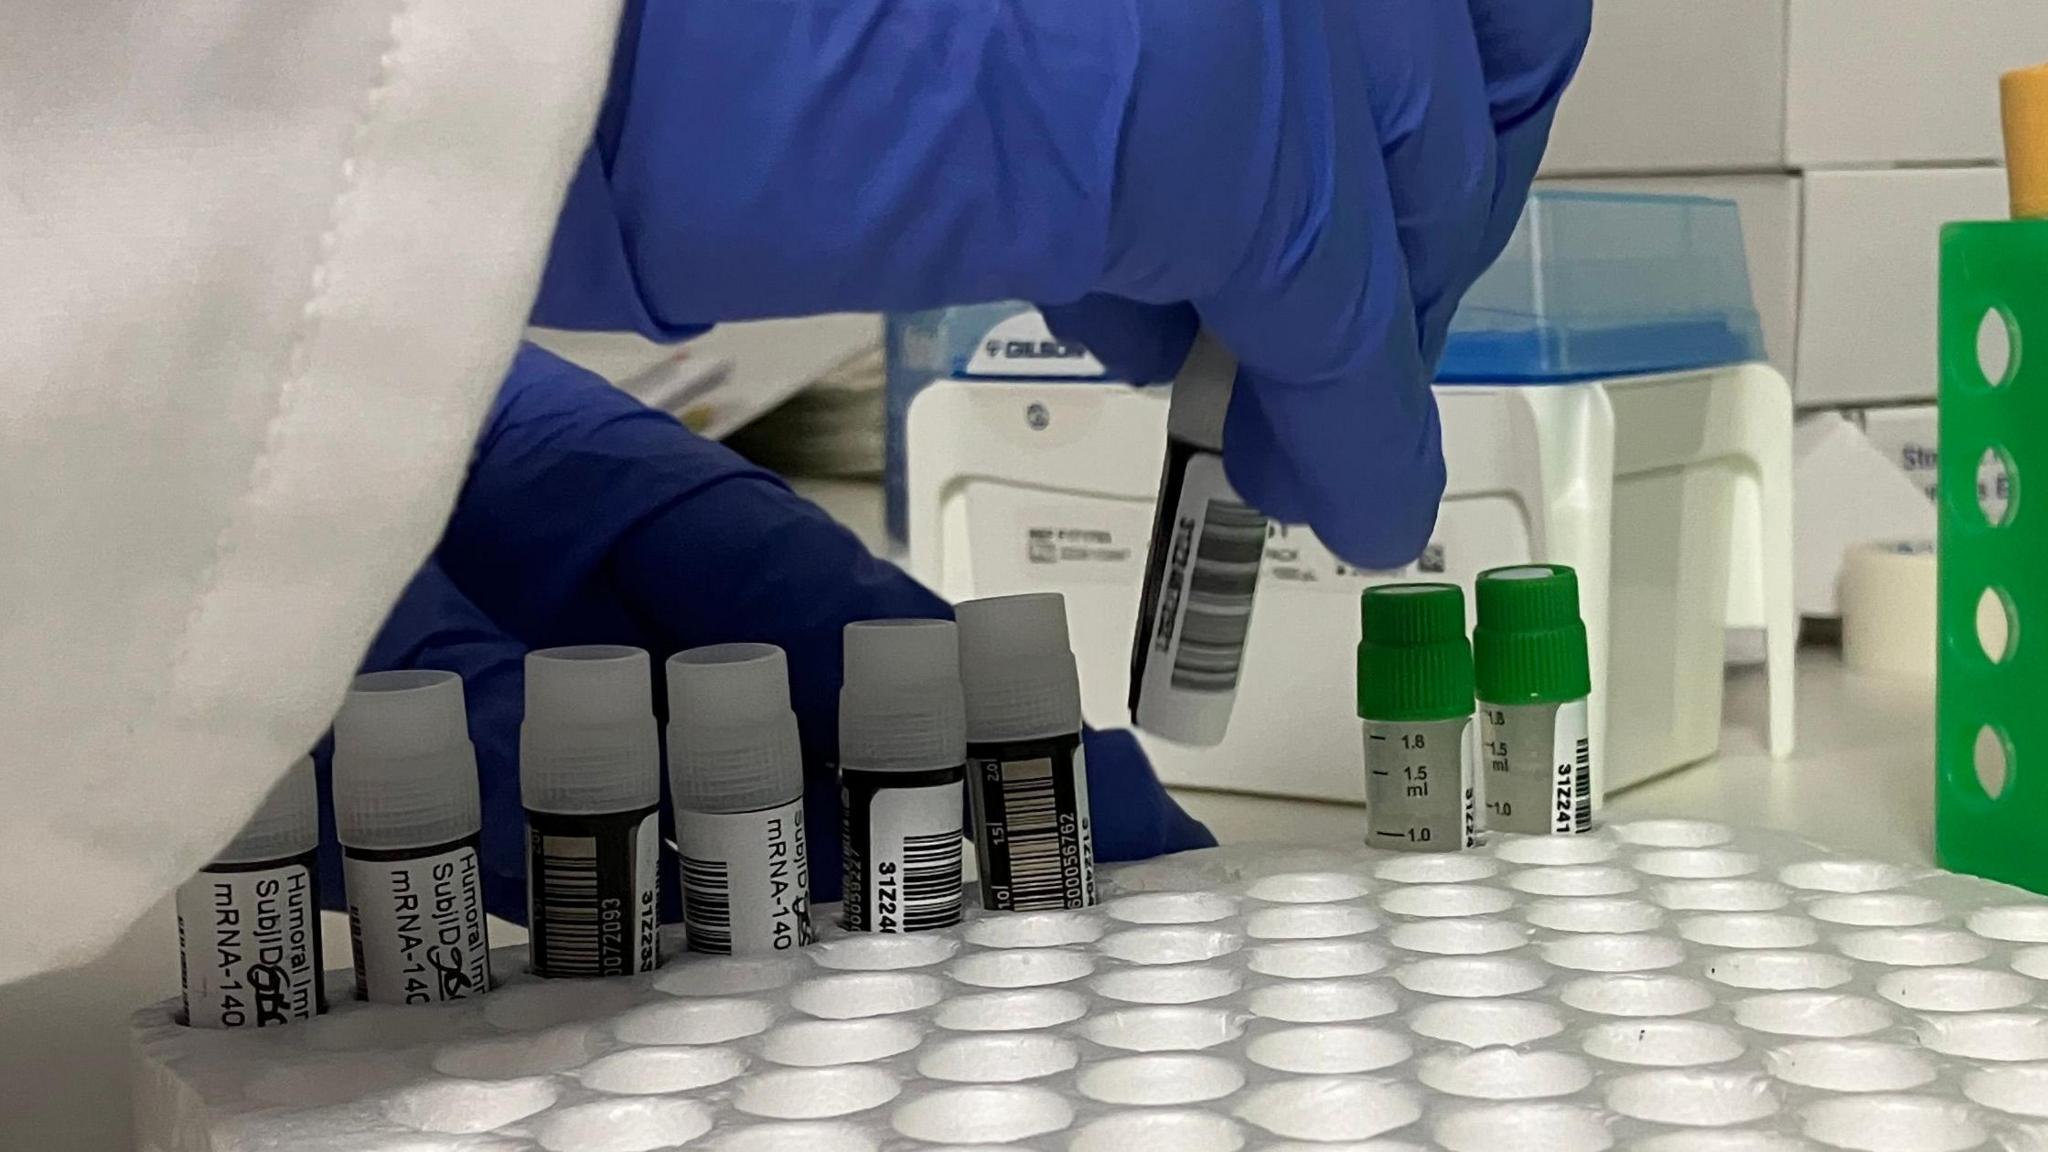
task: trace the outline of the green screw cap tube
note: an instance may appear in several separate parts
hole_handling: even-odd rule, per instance
[[[1478,697],[1489,703],[1556,703],[1587,697],[1591,692],[1587,634],[1580,614],[1577,576],[1571,568],[1554,565],[1527,565],[1483,571],[1476,581],[1477,626],[1472,636]]]
[[[1362,636],[1358,649],[1357,704],[1360,718],[1393,721],[1422,721],[1469,717],[1474,707],[1473,656],[1466,636],[1463,592],[1458,587],[1444,584],[1395,584],[1368,588],[1361,597]]]
[[[1483,812],[1488,829],[1534,835],[1584,833],[1592,828],[1593,792],[1588,699],[1591,687],[1587,635],[1579,610],[1577,579],[1573,569],[1554,565],[1521,565],[1482,572],[1475,584],[1478,620],[1473,637],[1477,691],[1480,703]]]
[[[1458,587],[1438,584],[1399,584],[1370,588],[1362,595],[1362,636],[1358,651],[1358,705],[1364,737],[1368,841],[1373,847],[1412,852],[1457,851],[1476,844],[1476,796],[1471,728],[1474,700],[1472,652],[1465,633],[1464,596]]]

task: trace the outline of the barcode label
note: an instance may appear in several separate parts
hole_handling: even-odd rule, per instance
[[[962,839],[957,829],[949,833],[906,837],[904,843],[903,900],[904,930],[913,932],[943,928],[959,923],[963,913],[962,883],[963,879]]]
[[[1550,735],[1550,753],[1555,797],[1551,807],[1550,831],[1554,834],[1577,834],[1591,831],[1593,815],[1593,795],[1588,705],[1584,699],[1552,706],[1552,727]]]
[[[681,859],[686,934],[689,949],[698,952],[727,955],[732,953],[732,905],[729,867],[724,863],[700,860],[685,854]]]
[[[436,1003],[482,995],[489,990],[489,952],[476,836],[414,852],[383,852],[345,847],[343,865],[358,964],[357,981],[362,999],[383,1004]]]
[[[908,782],[912,774],[847,770],[842,771],[847,881],[843,912],[848,930],[890,933],[932,930],[957,924],[962,916],[962,767],[914,775],[918,784]],[[945,782],[922,782],[934,778]]]
[[[598,816],[571,816],[529,812],[528,892],[532,966],[536,974],[551,978],[606,977],[648,971],[657,965],[658,902],[657,898],[658,818],[652,811]]]
[[[784,805],[743,813],[704,813],[680,810],[677,817],[688,947],[694,951],[726,955],[760,955],[800,948],[814,941],[808,910],[809,881],[802,799]]]
[[[1583,833],[1590,831],[1592,826],[1592,796],[1590,746],[1590,740],[1583,736],[1576,741],[1575,760],[1575,799],[1574,832]]]
[[[1226,692],[1235,689],[1241,669],[1267,531],[1266,518],[1242,504],[1219,499],[1207,500],[1187,586],[1185,604],[1172,666],[1172,686],[1197,692]]]
[[[1095,902],[1092,835],[1086,788],[1085,763],[1078,735],[1053,740],[970,746],[970,785],[983,905],[991,910],[1022,911],[1087,907]]]

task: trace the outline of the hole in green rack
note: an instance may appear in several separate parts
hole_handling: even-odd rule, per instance
[[[2017,632],[2015,607],[2002,588],[1986,588],[1978,601],[1976,615],[1976,632],[1983,654],[1994,664],[2003,663],[2012,654]]]
[[[2004,737],[1995,727],[1987,725],[1979,729],[1973,751],[1973,760],[1976,777],[1986,796],[1995,801],[2003,795],[2009,783],[2012,769],[2010,750]]]
[[[2010,315],[2002,308],[1995,306],[1987,310],[1980,323],[1977,335],[1977,364],[1987,383],[1995,388],[2009,383],[2017,371],[2020,347],[2018,330]]]
[[[1986,449],[1978,461],[1977,476],[1978,505],[1987,523],[1994,527],[2002,526],[2011,518],[2016,479],[2011,462],[2002,448],[1994,446]]]

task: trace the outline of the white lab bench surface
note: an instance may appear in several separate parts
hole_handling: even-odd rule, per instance
[[[1789,831],[1840,850],[1908,863],[1932,861],[1932,685],[1849,676],[1831,653],[1814,651],[1800,661],[1801,748],[1791,759],[1774,764],[1763,751],[1766,707],[1761,673],[1736,672],[1730,685],[1721,753],[1715,759],[1612,796],[1603,818],[1630,819],[1653,815],[1691,816]],[[109,1152],[129,1147],[126,1019],[134,1006],[176,994],[178,978],[174,917],[166,900],[102,958],[84,967],[0,989],[0,1149],[37,1148]],[[1185,790],[1180,800],[1227,842],[1356,843],[1363,834],[1362,808]],[[882,537],[880,488],[868,482],[797,482],[796,486],[874,546]]]

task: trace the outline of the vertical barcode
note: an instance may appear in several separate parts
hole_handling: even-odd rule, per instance
[[[541,871],[536,910],[543,927],[540,942],[545,951],[545,972],[552,977],[593,977],[601,975],[598,861],[594,845],[569,838],[542,837],[544,844],[539,860]]]
[[[365,952],[363,938],[362,917],[356,906],[352,902],[349,906],[349,924],[353,965],[356,976],[357,998],[364,1001],[369,1000],[368,975],[365,966]]]
[[[962,884],[962,840],[958,830],[934,834],[906,836],[903,841],[903,922],[905,931],[923,931],[947,927],[960,922],[963,909]]]
[[[1208,500],[1191,573],[1170,682],[1178,689],[1205,692],[1233,691],[1239,678],[1258,576],[1264,552],[1267,522],[1259,513],[1234,501]]]
[[[705,861],[684,855],[681,860],[687,947],[696,952],[729,955],[732,951],[732,931],[729,865],[724,862]]]
[[[1050,763],[1035,764],[1006,766],[1002,783],[1003,831],[1009,859],[1009,883],[1010,908],[1018,911],[1065,908],[1068,904],[1055,781]]]
[[[1582,737],[1577,741],[1575,753],[1575,770],[1574,789],[1575,795],[1574,818],[1574,831],[1579,834],[1592,830],[1592,806],[1590,762],[1590,739]]]

